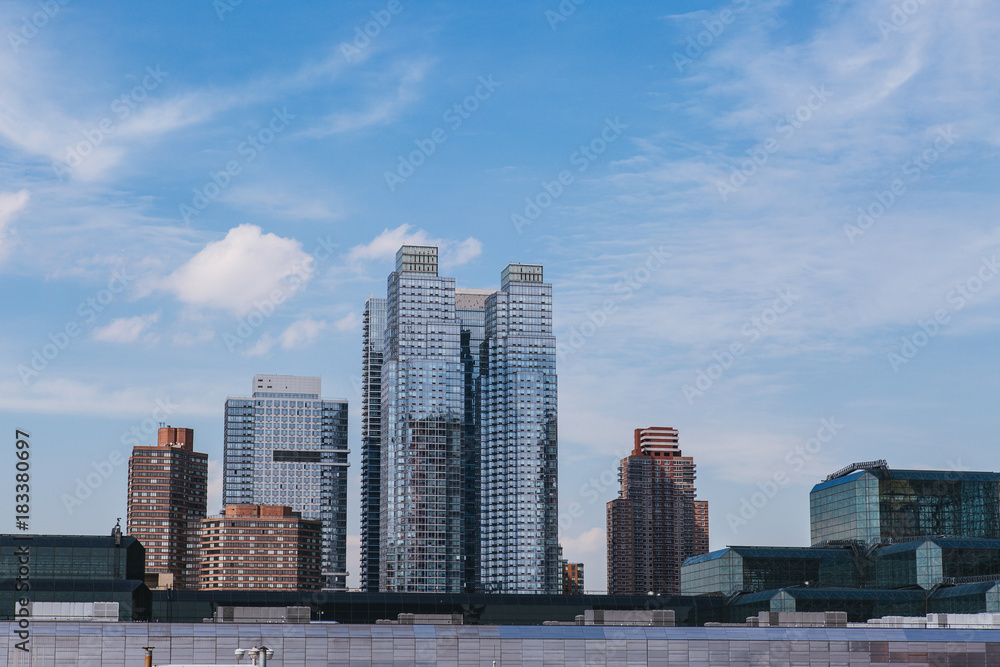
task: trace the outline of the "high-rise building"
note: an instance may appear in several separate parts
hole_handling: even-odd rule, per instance
[[[562,567],[562,593],[568,595],[580,595],[584,594],[584,563],[572,563],[563,561]]]
[[[555,337],[552,332],[552,286],[543,282],[542,266],[510,264],[502,272],[501,289],[486,298],[484,342],[481,347],[482,557],[482,588],[488,592],[556,593],[561,589],[562,575],[558,539],[557,438],[557,397]]]
[[[254,375],[252,397],[230,397],[226,403],[223,505],[286,505],[306,518],[322,522],[322,574],[325,588],[345,590],[347,573],[346,550],[348,448],[347,443],[347,400],[321,399],[321,378],[280,375]]]
[[[503,271],[501,290],[456,289],[454,279],[438,276],[437,247],[403,246],[396,255],[396,269],[388,279],[381,366],[375,367],[379,345],[372,340],[378,327],[376,300],[370,299],[366,311],[364,390],[373,403],[375,373],[380,371],[380,467],[363,474],[367,506],[376,492],[375,474],[380,473],[379,590],[451,592],[484,590],[508,592],[558,592],[562,582],[557,540],[555,341],[551,329],[551,286],[543,283],[541,266],[512,264]],[[374,452],[371,435],[364,440]],[[374,521],[366,520],[369,536]]]
[[[465,592],[479,592],[482,588],[481,572],[482,560],[482,456],[481,435],[482,389],[481,348],[485,339],[486,301],[496,290],[482,289],[455,288],[456,315],[460,323],[463,402],[462,444],[464,483],[463,514],[463,556],[465,564]]]
[[[464,589],[463,532],[464,479],[462,446],[463,392],[460,353],[460,326],[455,314],[455,280],[437,276],[437,247],[403,246],[396,255],[396,270],[388,277],[387,316],[383,355],[381,395],[381,435],[380,590],[407,592],[460,592]]]
[[[188,543],[189,524],[206,516],[208,464],[208,455],[194,451],[194,429],[165,426],[158,429],[157,445],[134,446],[129,462],[127,517],[127,532],[138,539],[145,549],[147,575],[156,580],[150,582],[153,587],[168,587],[180,589],[197,587],[197,563]]]
[[[386,324],[386,299],[370,297],[365,306],[363,325],[362,408],[361,435],[362,439],[361,536],[361,590],[375,592],[379,590],[380,553],[379,549],[381,462],[381,376],[384,336]]]
[[[681,567],[686,558],[708,552],[707,502],[695,500],[695,465],[692,457],[683,457],[678,445],[678,433],[674,428],[651,427],[635,430],[633,453],[622,460],[619,467],[621,486],[619,497],[607,503],[608,593],[616,595],[638,595],[652,593],[677,596],[681,590]]]
[[[303,518],[288,506],[235,505],[226,507],[222,516],[202,519],[198,526],[198,537],[200,541],[200,587],[204,589],[283,589],[300,590],[319,589],[322,584],[322,522]]]
[[[855,540],[872,544],[891,539],[946,535],[970,538],[1000,539],[1000,473],[975,471],[915,470],[890,469],[884,459],[852,464],[830,475],[810,491],[811,540],[813,545],[821,545],[832,540]]]

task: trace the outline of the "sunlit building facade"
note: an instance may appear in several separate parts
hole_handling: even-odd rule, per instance
[[[708,502],[696,500],[696,468],[692,457],[684,457],[678,445],[678,431],[672,428],[652,427],[635,430],[633,454],[621,460],[619,468],[620,496],[607,504],[608,593],[614,595],[646,594],[677,595],[681,593],[681,568],[686,559],[708,552]]]
[[[197,588],[197,564],[195,555],[189,545],[189,524],[206,517],[208,466],[208,454],[194,451],[194,429],[165,426],[158,429],[156,445],[134,446],[129,462],[127,517],[127,533],[140,541],[145,549],[146,575],[150,575],[150,587],[162,587],[178,589]]]
[[[464,478],[462,445],[464,408],[459,323],[455,313],[455,280],[437,276],[437,247],[403,246],[396,255],[396,269],[388,277],[386,325],[381,373],[381,485],[379,589],[385,591],[412,592],[459,592],[464,590],[463,532]]]
[[[379,468],[370,463],[362,481],[368,515],[376,489],[380,499],[378,590],[405,592],[559,592],[562,574],[557,541],[557,503],[555,342],[551,326],[551,286],[543,283],[541,266],[512,264],[503,271],[501,289],[456,289],[454,279],[438,276],[437,247],[404,245],[396,255],[396,269],[388,278],[384,333],[381,349],[373,339],[379,326],[377,300],[370,299],[366,310],[363,390],[367,403],[374,403],[376,371],[380,376]],[[373,455],[374,408],[366,407],[366,446]],[[370,517],[362,526],[370,541],[374,522]]]
[[[321,378],[283,375],[255,375],[252,397],[230,397],[226,403],[223,504],[289,506],[305,519],[318,520],[322,525],[322,572],[324,588],[346,590],[347,477],[348,459],[347,430],[348,401],[321,399]]]
[[[557,391],[555,338],[552,331],[552,286],[543,282],[543,266],[510,264],[502,272],[501,289],[486,298],[484,340],[481,354],[482,542],[482,585],[485,592],[558,593],[563,582],[558,540]]]

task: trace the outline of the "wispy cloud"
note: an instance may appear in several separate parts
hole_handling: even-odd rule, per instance
[[[11,250],[13,243],[13,235],[10,225],[16,215],[26,208],[30,198],[28,191],[23,189],[15,193],[0,193],[0,261],[2,261]]]
[[[406,109],[418,99],[421,85],[430,66],[430,61],[423,60],[404,64],[397,70],[384,76],[396,81],[395,91],[391,94],[378,93],[366,107],[360,110],[347,112],[336,112],[327,116],[322,123],[304,132],[305,136],[320,137],[359,131],[369,128],[386,124],[394,120]],[[385,88],[385,82],[381,82],[380,88]]]
[[[302,348],[314,343],[331,326],[326,321],[313,319],[308,317],[293,323],[275,338],[269,334],[265,333],[249,348],[244,352],[245,356],[250,357],[261,356],[266,354],[277,345],[286,350]]]
[[[160,312],[128,318],[115,318],[108,325],[94,329],[91,336],[95,341],[118,343],[132,343],[141,341],[146,344],[155,344],[159,339],[158,335],[150,331],[151,327],[160,320]]]
[[[394,258],[401,245],[429,245],[438,246],[441,252],[440,261],[444,268],[459,266],[473,260],[482,253],[482,243],[472,236],[462,241],[455,241],[433,238],[423,229],[414,229],[410,224],[403,224],[393,229],[385,229],[369,243],[352,247],[347,256],[348,263],[352,263],[384,260]]]

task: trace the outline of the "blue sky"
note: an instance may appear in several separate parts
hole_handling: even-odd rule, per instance
[[[711,544],[808,544],[808,488],[851,461],[887,458],[891,466],[996,470],[1000,269],[998,92],[1000,7],[986,1],[684,2],[345,3],[183,0],[162,4],[6,1],[0,9],[0,427],[11,451],[6,478],[12,482],[15,428],[32,433],[32,530],[44,533],[105,533],[125,511],[127,468],[114,462],[156,421],[195,428],[197,447],[211,456],[210,510],[219,509],[224,400],[248,393],[254,373],[321,375],[326,396],[352,400],[349,570],[358,577],[360,317],[367,294],[383,295],[394,252],[404,241],[441,245],[444,273],[466,287],[495,287],[508,262],[541,263],[553,287],[559,356],[561,538],[567,559],[585,562],[587,589],[605,589],[604,503],[616,495],[615,462],[629,451],[634,427],[677,426],[682,449],[697,461],[699,496],[710,502]],[[13,517],[12,493],[4,493],[0,513]],[[94,473],[97,488],[78,489]]]

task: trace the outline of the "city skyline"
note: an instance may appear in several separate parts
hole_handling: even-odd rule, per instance
[[[0,433],[32,433],[32,532],[106,534],[126,510],[129,452],[153,442],[160,422],[194,429],[209,462],[208,511],[221,508],[225,401],[260,371],[322,377],[324,392],[348,399],[348,587],[360,586],[362,373],[359,348],[366,296],[382,295],[400,245],[438,245],[441,274],[470,289],[496,289],[498,271],[512,262],[543,266],[552,289],[559,386],[559,540],[569,561],[585,563],[588,587],[601,591],[606,580],[604,504],[616,495],[621,443],[637,427],[667,423],[683,433],[684,451],[698,462],[700,496],[710,501],[712,550],[730,544],[809,545],[806,491],[831,470],[879,456],[902,468],[996,470],[998,364],[1000,233],[996,219],[996,92],[989,82],[1000,56],[993,38],[1000,8],[990,3],[744,1],[607,4],[358,3],[211,3],[183,0],[160,6],[60,3],[51,17],[33,0],[10,0],[0,12],[0,299]]]

